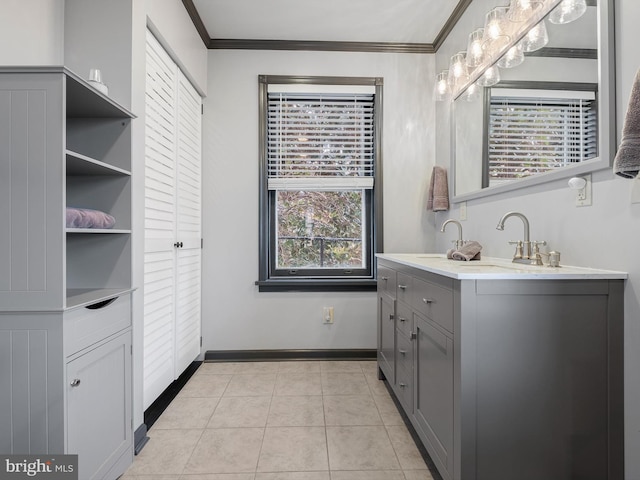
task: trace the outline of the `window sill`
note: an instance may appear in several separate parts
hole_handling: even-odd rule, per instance
[[[346,279],[300,279],[292,280],[288,278],[286,279],[273,279],[254,282],[259,288],[259,292],[343,292],[366,291],[375,292],[377,287],[377,281],[374,279],[354,279],[350,280]]]

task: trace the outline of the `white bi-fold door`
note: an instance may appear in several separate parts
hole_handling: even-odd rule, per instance
[[[201,97],[151,32],[147,31],[146,88],[145,203],[144,304],[144,409],[148,407],[185,369],[200,353],[201,317]]]

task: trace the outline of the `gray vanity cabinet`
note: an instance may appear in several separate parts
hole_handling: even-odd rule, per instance
[[[132,322],[131,311],[132,273],[131,228],[131,121],[134,115],[64,67],[0,67],[0,244],[0,422],[0,454],[78,454],[79,479],[114,480],[125,472],[133,457],[131,402]],[[98,210],[116,218],[113,228],[94,228],[86,223],[66,226],[66,207]]]
[[[387,278],[396,278],[395,377],[389,377],[389,342],[379,357],[380,369],[444,480],[620,480],[624,479],[623,368],[623,276],[598,277],[593,271],[571,277],[570,266],[553,278],[518,274],[503,278],[470,274],[461,279],[383,258],[393,255],[382,255],[378,260],[379,271],[384,271]],[[380,300],[385,318],[394,304]],[[389,296],[387,287],[378,293],[381,299]]]
[[[378,363],[386,379],[393,384],[395,381],[395,299],[387,293],[379,293],[378,298]]]

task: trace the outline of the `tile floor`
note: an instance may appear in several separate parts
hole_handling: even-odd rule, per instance
[[[433,480],[428,469],[383,383],[377,379],[375,361],[293,362],[204,363],[148,432],[150,440],[121,480]]]

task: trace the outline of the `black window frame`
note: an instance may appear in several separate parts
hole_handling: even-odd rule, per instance
[[[259,278],[256,284],[261,292],[288,291],[376,291],[376,269],[375,254],[381,252],[383,247],[382,227],[382,101],[383,79],[379,77],[340,77],[259,75],[259,249]],[[273,85],[338,85],[375,86],[374,103],[374,184],[372,189],[363,189],[365,209],[365,225],[368,241],[366,256],[367,262],[367,269],[305,269],[275,270],[275,259],[277,248],[275,234],[276,213],[275,215],[276,190],[268,190],[267,146],[268,86]]]

